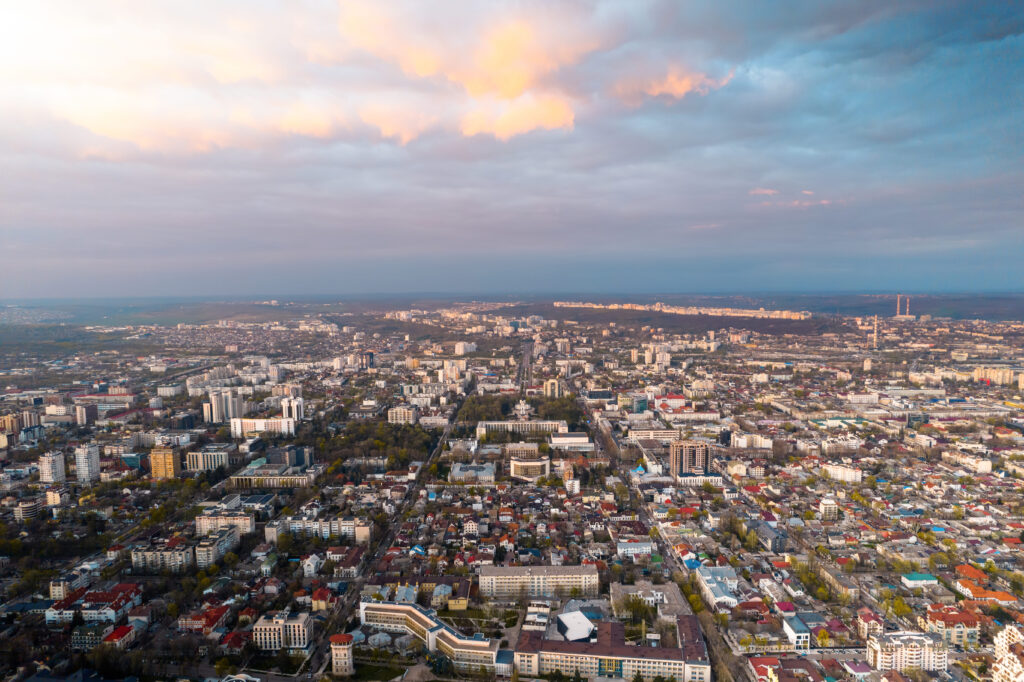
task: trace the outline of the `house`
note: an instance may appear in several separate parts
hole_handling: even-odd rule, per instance
[[[310,578],[316,577],[324,563],[324,559],[316,554],[311,554],[302,561],[303,576]]]

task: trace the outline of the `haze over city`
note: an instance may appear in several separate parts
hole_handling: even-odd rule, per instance
[[[0,277],[0,297],[230,294],[332,294],[405,291],[504,292],[1020,290],[1017,266],[1024,252],[1021,146],[1024,20],[1018,3],[890,2],[591,2],[399,3],[310,1],[304,2],[30,2],[4,10],[0,46],[0,222],[6,258]]]

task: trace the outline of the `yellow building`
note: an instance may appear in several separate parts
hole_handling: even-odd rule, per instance
[[[156,447],[151,451],[150,456],[151,477],[156,480],[179,478],[181,472],[181,465],[178,452],[173,447]]]

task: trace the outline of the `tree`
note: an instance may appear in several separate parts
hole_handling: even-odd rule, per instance
[[[643,677],[640,671],[638,669],[632,679],[632,682],[644,682]]]
[[[817,635],[817,642],[819,647],[823,648],[829,646],[830,641],[831,637],[827,629],[821,628]]]
[[[234,673],[235,667],[228,658],[223,657],[215,662],[215,672],[221,678]]]

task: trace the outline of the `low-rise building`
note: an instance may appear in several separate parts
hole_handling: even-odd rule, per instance
[[[599,590],[599,580],[597,566],[517,566],[513,567],[483,566],[479,569],[479,589],[481,596],[499,598],[571,596],[588,597],[597,597]]]

